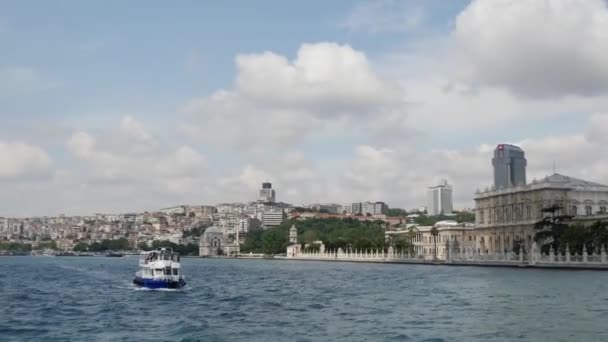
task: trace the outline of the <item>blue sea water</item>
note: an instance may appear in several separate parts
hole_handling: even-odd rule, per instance
[[[156,291],[138,290],[131,285],[132,276],[137,269],[137,258],[19,257],[0,257],[0,341],[608,341],[608,272],[372,264],[220,259],[181,259],[188,282],[186,289],[178,291]]]

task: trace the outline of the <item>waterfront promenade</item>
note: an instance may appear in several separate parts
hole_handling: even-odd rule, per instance
[[[439,259],[427,258],[417,255],[412,255],[395,250],[391,247],[386,251],[378,250],[356,251],[345,251],[341,249],[333,251],[305,252],[290,253],[288,249],[287,257],[281,257],[279,259],[309,261],[327,261],[377,263],[408,264],[461,266],[523,267],[538,268],[600,270],[608,270],[608,257],[604,247],[600,253],[588,253],[585,249],[582,254],[574,254],[567,251],[563,255],[553,251],[544,255],[534,243],[530,253],[525,253],[521,249],[519,253],[481,254],[469,249],[465,250],[450,248],[446,259]]]

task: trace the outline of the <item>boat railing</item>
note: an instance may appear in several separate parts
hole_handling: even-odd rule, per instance
[[[147,264],[151,262],[160,261],[169,261],[177,263],[179,263],[181,259],[179,255],[180,254],[173,253],[169,254],[163,253],[159,254],[155,252],[150,252],[152,253],[146,253],[141,255],[140,258],[140,264]]]

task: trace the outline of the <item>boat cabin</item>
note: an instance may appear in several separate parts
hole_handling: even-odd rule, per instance
[[[180,257],[178,253],[174,253],[171,248],[160,248],[156,250],[142,254],[140,259],[141,275],[145,277],[174,276],[179,276],[180,261]]]
[[[146,263],[156,261],[165,261],[180,262],[180,257],[178,253],[174,253],[171,248],[160,248],[155,251],[149,252],[142,255],[143,260]]]

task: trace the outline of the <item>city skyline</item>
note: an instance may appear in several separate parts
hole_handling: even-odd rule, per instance
[[[0,157],[0,217],[20,217],[129,212],[139,212],[184,203],[190,204],[255,201],[261,182],[269,179],[277,190],[277,201],[291,203],[343,203],[347,201],[384,201],[392,207],[409,209],[425,204],[427,187],[444,178],[454,187],[454,208],[473,208],[475,191],[493,184],[491,156],[497,144],[514,144],[527,152],[527,182],[552,174],[554,162],[558,173],[608,184],[608,109],[608,38],[597,33],[608,31],[608,10],[603,0],[525,1],[414,1],[330,2],[313,1],[303,5],[268,1],[264,10],[252,5],[190,3],[166,7],[159,2],[102,4],[69,2],[60,5],[25,1],[0,3],[0,97]],[[520,21],[501,20],[518,15]]]

